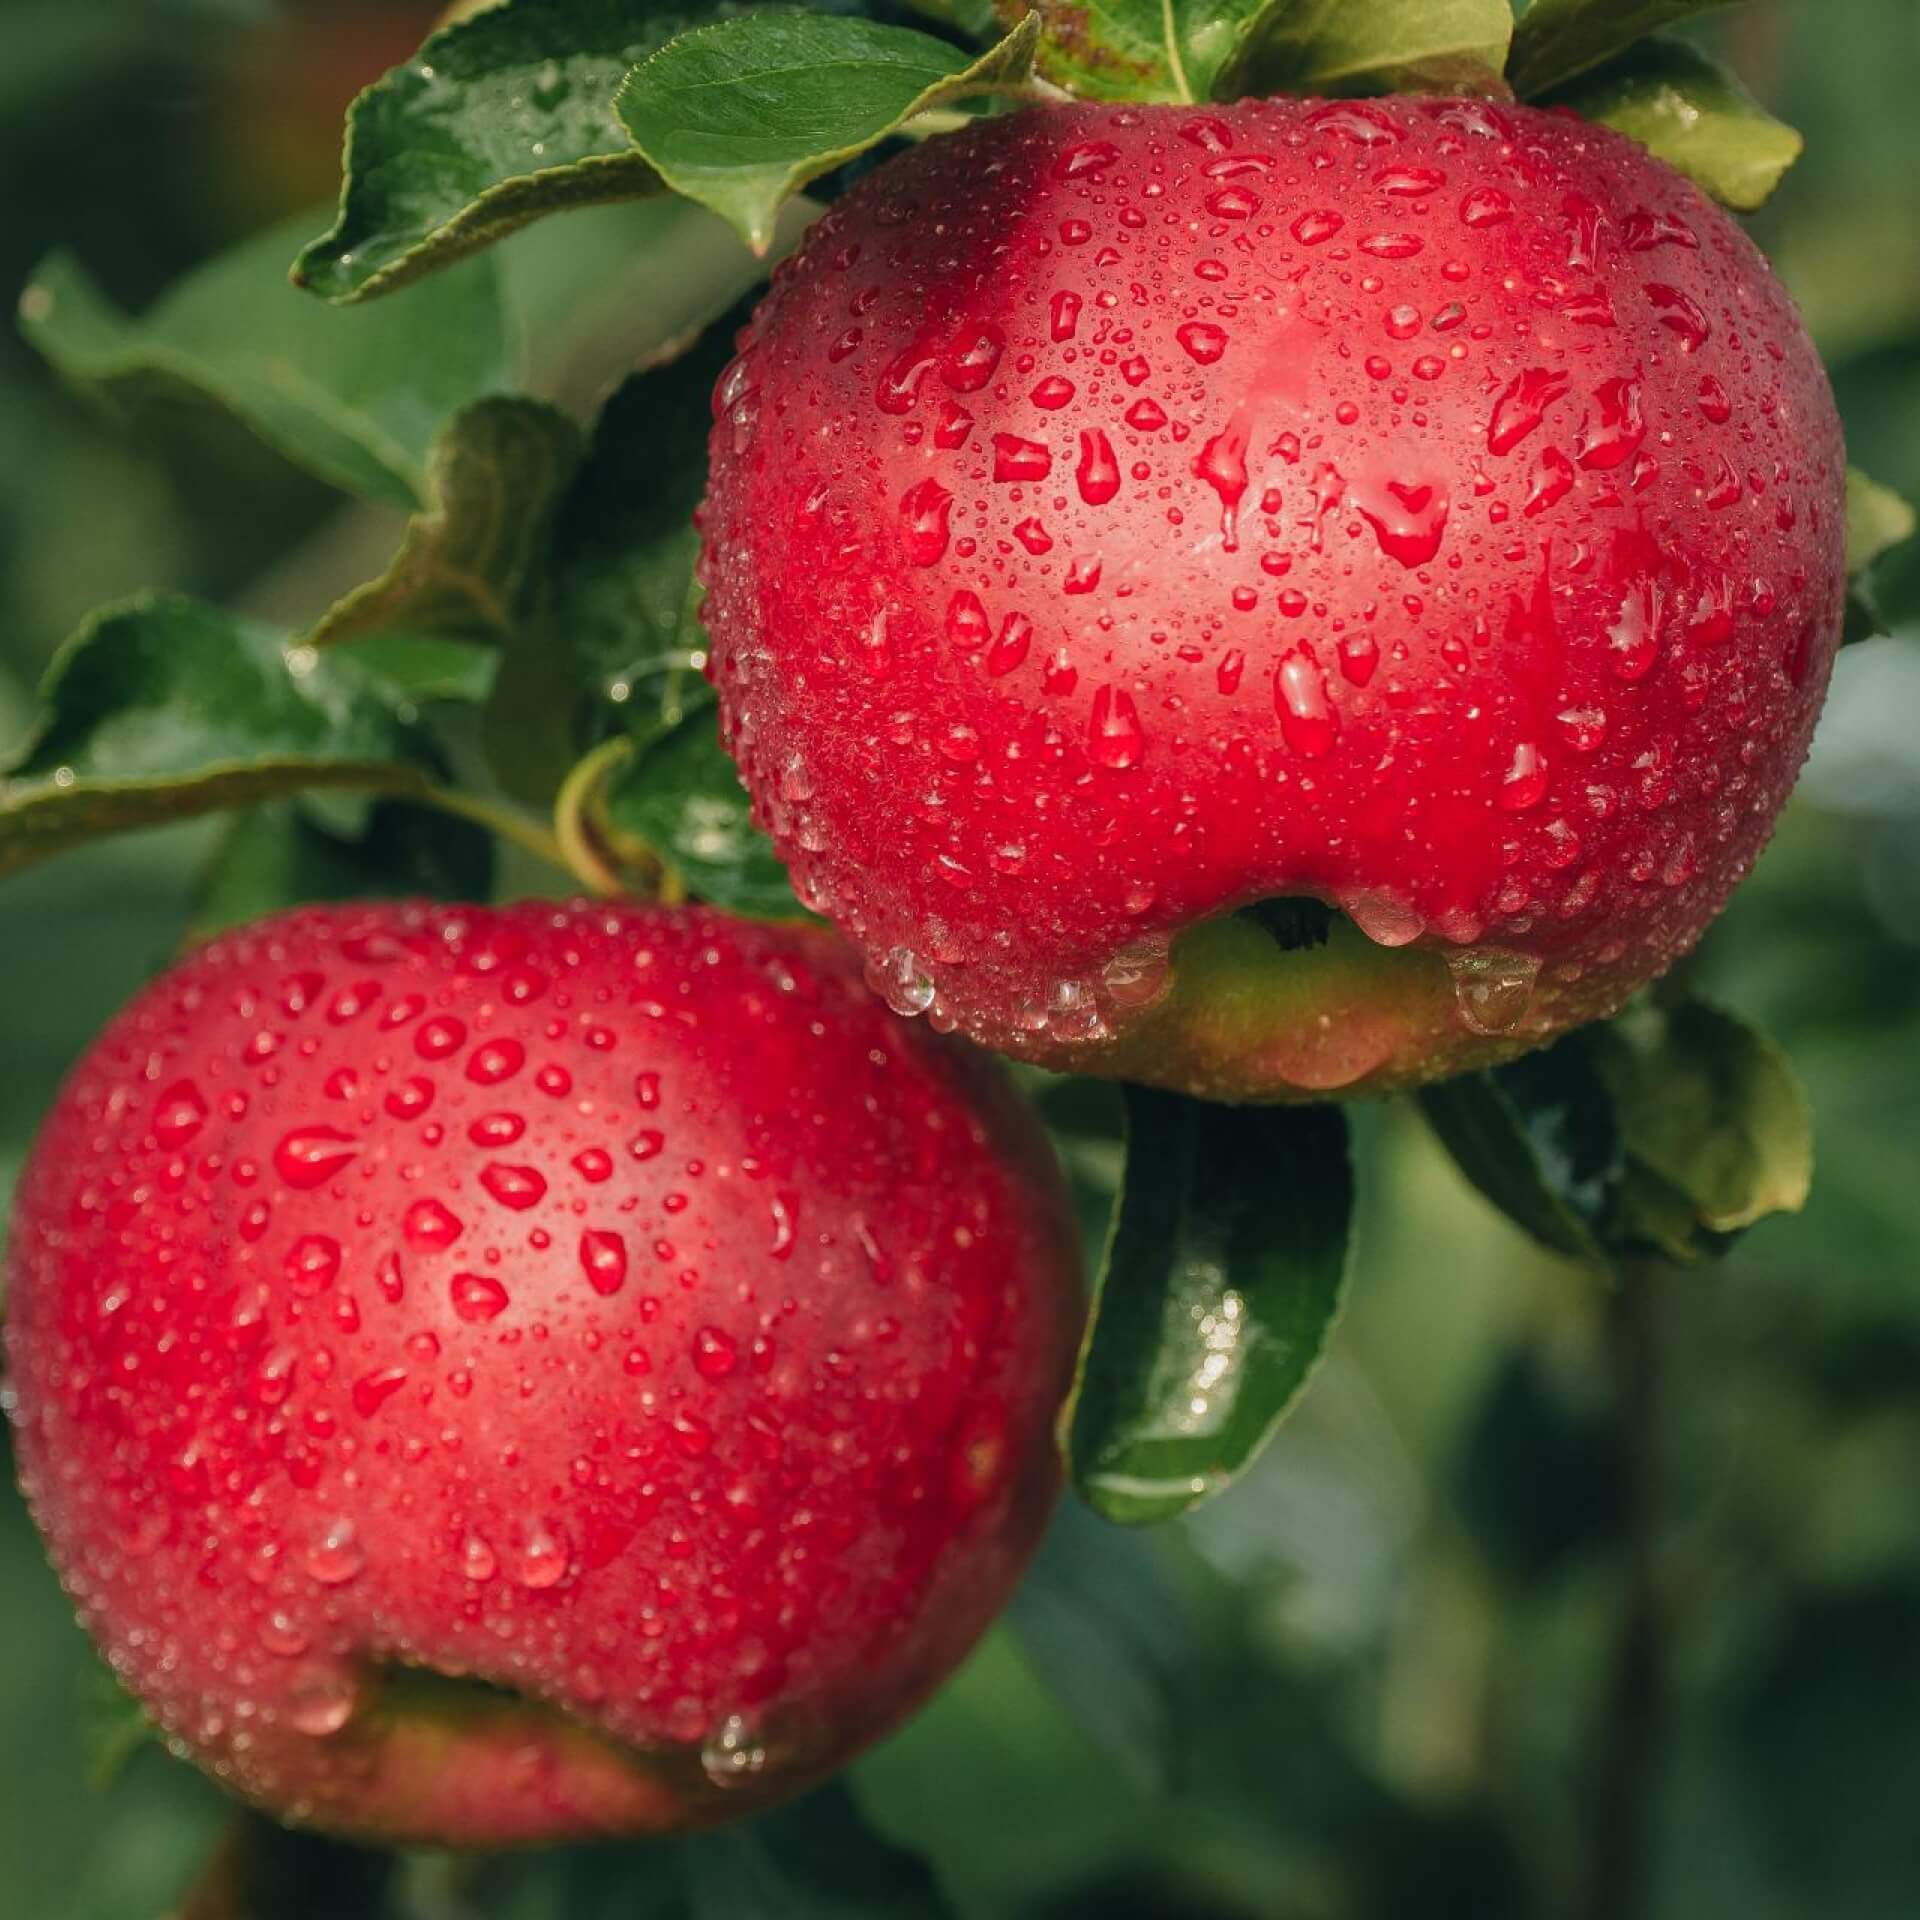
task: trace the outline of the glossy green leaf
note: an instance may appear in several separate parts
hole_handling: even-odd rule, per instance
[[[1598,1264],[1607,1258],[1599,1235],[1621,1170],[1622,1150],[1608,1090],[1592,1068],[1585,1036],[1577,1033],[1552,1048],[1491,1072],[1469,1074],[1422,1090],[1418,1097],[1425,1117],[1468,1181],[1523,1231],[1553,1253]]]
[[[670,188],[721,213],[758,253],[767,251],[781,204],[808,181],[869,149],[915,115],[973,94],[1022,90],[1030,78],[1040,23],[1030,17],[975,60],[929,34],[849,17],[775,11],[715,22],[683,33],[638,65],[619,91],[619,113],[636,144]]]
[[[527,608],[530,594],[544,578],[552,520],[581,459],[582,437],[572,419],[539,401],[495,396],[466,408],[449,423],[434,443],[429,463],[427,504],[411,520],[399,551],[384,574],[341,600],[308,636],[314,646],[328,646],[369,634],[397,632],[504,644],[512,639]]]
[[[1036,64],[1046,78],[1085,96],[1113,99],[1193,102],[1260,92],[1349,93],[1415,88],[1496,91],[1513,21],[1505,0],[1262,0],[1041,0],[1039,11],[1048,31]],[[1025,0],[1000,0],[1003,20],[1025,13]]]
[[[19,300],[23,332],[66,378],[143,423],[183,408],[216,409],[322,480],[369,498],[412,507],[428,498],[428,450],[438,428],[458,409],[505,382],[507,370],[506,329],[491,263],[475,262],[427,290],[419,301],[367,314],[331,315],[288,288],[284,264],[296,236],[311,224],[303,219],[268,230],[184,277],[139,321],[112,307],[70,255],[54,254],[37,269]]]
[[[612,782],[606,797],[607,817],[615,831],[645,845],[675,870],[690,893],[733,911],[764,918],[798,918],[802,912],[771,843],[752,822],[750,804],[734,765],[720,743],[714,710],[704,703],[678,727],[640,753]]]
[[[1910,540],[1916,531],[1916,511],[1903,497],[1853,468],[1847,474],[1847,563],[1849,586],[1845,642],[1889,633],[1896,617],[1882,593],[1876,567],[1883,556]]]
[[[557,520],[553,542],[554,619],[566,635],[585,687],[622,710],[630,729],[649,729],[664,686],[696,676],[691,656],[704,640],[683,628],[698,546],[691,518],[705,490],[707,437],[712,425],[711,393],[749,309],[742,303],[717,322],[679,359],[628,378],[599,415],[585,462]]]
[[[1713,1235],[1734,1234],[1774,1212],[1799,1210],[1807,1201],[1812,1169],[1811,1119],[1805,1097],[1786,1059],[1770,1039],[1740,1018],[1694,999],[1673,1006],[1636,1008],[1601,1030],[1595,1063],[1612,1092],[1629,1158],[1689,1204],[1701,1228]]]
[[[389,72],[357,99],[348,118],[345,183],[335,225],[302,251],[294,269],[299,284],[331,301],[348,302],[391,291],[492,243],[547,213],[657,193],[661,183],[646,159],[633,150],[611,106],[627,70],[684,29],[725,10],[715,5],[669,8],[648,0],[510,0],[431,36],[414,60]]]
[[[1159,1794],[1172,1786],[1177,1767],[1179,1650],[1193,1630],[1184,1598],[1167,1573],[1154,1538],[1102,1524],[1078,1501],[1066,1500],[1062,1505],[1009,1610],[1008,1621],[1039,1684],[1050,1689],[1141,1793]]]
[[[1228,62],[1211,81],[1202,81],[1187,64],[1198,97],[1228,97],[1241,93],[1351,94],[1396,91],[1499,93],[1513,25],[1508,0],[1399,0],[1398,4],[1353,5],[1350,0],[1271,0],[1251,21],[1240,59]]]
[[[1726,205],[1748,212],[1763,205],[1805,146],[1801,135],[1769,114],[1725,67],[1683,41],[1657,36],[1556,94],[1555,103],[1570,106],[1584,118],[1606,124],[1627,135]]]
[[[1516,94],[1523,99],[1537,98],[1604,64],[1663,28],[1723,5],[1731,0],[1531,0],[1516,25],[1506,76]]]
[[[1087,1502],[1108,1519],[1135,1524],[1171,1517],[1223,1488],[1258,1452],[1306,1385],[1340,1309],[1353,1200],[1344,1115],[1337,1107],[1229,1108],[1129,1087],[1127,1172],[1062,1430],[1076,1484]]]
[[[432,746],[401,705],[361,668],[288,643],[281,633],[181,598],[145,597],[96,614],[64,647],[47,674],[40,725],[0,778],[0,877],[103,834],[275,799],[304,788],[336,788],[425,798],[437,767]]]
[[[375,679],[401,697],[412,702],[446,701],[468,703],[484,702],[496,676],[500,658],[497,649],[476,642],[400,632],[382,632],[338,643],[337,657],[357,662]]]
[[[195,894],[191,934],[198,939],[297,904],[361,898],[427,896],[450,900],[485,900],[492,889],[494,840],[477,825],[401,802],[382,801],[373,806],[365,831],[356,839],[345,839],[327,830],[294,801],[253,808],[235,818],[201,876]]]

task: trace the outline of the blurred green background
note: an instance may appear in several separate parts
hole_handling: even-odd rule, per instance
[[[871,1817],[932,1860],[963,1913],[986,1916],[1273,1916],[1291,1920],[1603,1913],[1622,1775],[1649,1791],[1652,1899],[1658,1920],[1894,1920],[1920,1913],[1920,730],[1920,631],[1847,652],[1807,776],[1775,845],[1700,956],[1698,982],[1782,1039],[1813,1094],[1819,1159],[1813,1205],[1754,1233],[1722,1266],[1674,1277],[1625,1335],[1594,1281],[1533,1251],[1461,1185],[1402,1108],[1363,1113],[1364,1231],[1348,1318],[1303,1410],[1244,1484],[1151,1542],[1115,1541],[1074,1515],[1049,1551],[1101,1601],[1082,1618],[1030,1604],[908,1729],[857,1769]],[[0,9],[0,280],[16,289],[48,247],[69,247],[135,311],[187,265],[334,190],[340,110],[356,86],[411,50],[434,8],[395,0],[8,0]],[[176,587],[263,611],[312,609],[393,531],[284,468],[215,469],[137,443],[66,394],[9,332],[0,353],[0,744],[19,734],[49,653],[88,608],[143,585]],[[1858,464],[1920,499],[1920,9],[1912,0],[1759,0],[1713,20],[1705,34],[1809,146],[1757,227],[1828,355]],[[8,1482],[0,1512],[0,1911],[40,1920],[132,1920],[165,1912],[224,1816],[198,1775],[149,1746],[97,1790],[94,1670]],[[8,881],[0,892],[0,1197],[61,1074],[108,1013],[178,943],[211,828],[129,837]],[[518,1867],[468,1894],[427,1870],[449,1916],[498,1895],[526,1916],[639,1913],[582,1873]],[[1609,1369],[1624,1336],[1656,1350],[1657,1403],[1623,1431]],[[607,230],[560,221],[543,231],[547,265]]]

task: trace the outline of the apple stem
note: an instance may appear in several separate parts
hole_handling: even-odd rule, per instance
[[[392,1854],[288,1828],[251,1809],[241,1809],[171,1915],[171,1920],[317,1920],[379,1920],[393,1912],[389,1899],[399,1861]]]

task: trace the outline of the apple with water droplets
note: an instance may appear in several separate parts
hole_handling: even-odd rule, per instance
[[[1628,139],[1568,114],[1473,100],[1406,97],[1369,101],[1261,100],[1217,108],[1058,106],[988,119],[882,166],[828,212],[780,271],[716,389],[702,575],[725,738],[803,896],[858,940],[892,1004],[1039,1063],[1239,1100],[1387,1091],[1497,1061],[1615,1008],[1692,945],[1759,852],[1803,760],[1839,636],[1844,589],[1844,450],[1827,380],[1789,299],[1733,221]]]
[[[1010,1593],[1058,1490],[1052,1431],[1080,1316],[1075,1229],[1046,1137],[988,1062],[889,1012],[862,983],[858,960],[825,929],[753,927],[704,910],[527,906],[502,911],[389,906],[307,910],[217,938],[133,1001],[74,1071],[25,1170],[14,1213],[6,1343],[22,1480],[59,1572],[115,1669],[173,1742],[254,1803],[301,1822],[396,1843],[487,1845],[706,1826],[800,1790],[896,1723],[956,1664]]]

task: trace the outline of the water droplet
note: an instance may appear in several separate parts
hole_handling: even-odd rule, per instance
[[[909,1016],[922,1013],[932,1004],[936,990],[934,981],[911,948],[895,946],[873,968],[869,976],[870,984],[895,1012]]]
[[[1522,510],[1529,517],[1536,517],[1556,505],[1574,487],[1575,473],[1571,460],[1555,446],[1544,450]]]
[[[1340,642],[1337,651],[1341,674],[1351,685],[1363,688],[1372,680],[1379,663],[1379,646],[1371,635],[1363,633],[1344,637]]]
[[[1089,724],[1089,753],[1097,765],[1115,771],[1128,770],[1138,765],[1144,753],[1145,736],[1134,700],[1125,690],[1104,684],[1095,692]]]
[[[994,455],[993,480],[1003,483],[1042,480],[1051,472],[1051,452],[1046,444],[1001,431],[993,436]]]
[[[1724,424],[1732,417],[1732,404],[1722,384],[1713,375],[1705,375],[1700,381],[1698,390],[1700,411],[1713,424]]]
[[[772,1195],[770,1209],[773,1224],[772,1257],[785,1260],[790,1258],[797,1243],[797,1231],[801,1197],[795,1192],[783,1189]]]
[[[431,1060],[446,1058],[459,1050],[466,1040],[467,1030],[463,1022],[451,1017],[441,1016],[425,1022],[417,1031],[415,1041],[416,1052],[422,1057]]]
[[[1338,894],[1336,904],[1370,941],[1386,948],[1398,948],[1412,943],[1426,932],[1426,920],[1412,903],[1386,891],[1374,889],[1356,889]]]
[[[1511,199],[1498,188],[1482,186],[1469,191],[1462,199],[1459,210],[1460,221],[1470,229],[1479,230],[1498,224],[1512,217],[1513,207]]]
[[[510,1296],[502,1283],[488,1276],[467,1272],[454,1274],[450,1287],[450,1296],[454,1311],[462,1320],[472,1324],[482,1324],[495,1318],[510,1305]]]
[[[1223,655],[1216,669],[1216,683],[1222,695],[1230,695],[1236,691],[1244,674],[1246,659],[1244,650],[1232,649]]]
[[[377,1370],[362,1376],[354,1382],[351,1392],[352,1403],[357,1414],[364,1420],[373,1417],[384,1403],[405,1384],[407,1377],[406,1369],[395,1366]]]
[[[497,1038],[483,1043],[475,1049],[467,1064],[466,1077],[476,1084],[489,1086],[501,1083],[519,1073],[525,1061],[525,1049],[519,1041],[511,1038]]]
[[[1447,954],[1446,964],[1452,977],[1457,1007],[1467,1027],[1478,1033],[1491,1036],[1511,1032],[1531,1010],[1540,962],[1530,956],[1494,948],[1466,948]]]
[[[707,1326],[699,1329],[694,1337],[693,1352],[695,1369],[704,1379],[717,1380],[730,1376],[738,1366],[738,1348],[733,1337],[720,1328]]]
[[[579,1251],[580,1263],[590,1284],[597,1293],[607,1297],[618,1293],[624,1284],[628,1274],[628,1255],[624,1238],[616,1231],[588,1229],[582,1232]]]
[[[950,538],[949,519],[952,497],[950,492],[936,480],[930,477],[920,481],[902,495],[900,507],[908,556],[913,565],[924,568],[936,565],[946,553]]]
[[[308,1235],[297,1240],[288,1253],[285,1270],[289,1286],[295,1293],[304,1297],[313,1297],[333,1284],[341,1271],[343,1256],[339,1242],[330,1236]]]
[[[464,1578],[478,1585],[494,1578],[498,1565],[497,1555],[487,1541],[477,1533],[469,1533],[463,1540],[461,1548],[461,1571]]]
[[[153,1130],[156,1141],[162,1148],[173,1149],[182,1146],[197,1134],[209,1115],[209,1106],[199,1090],[190,1080],[179,1080],[161,1094],[156,1105]]]
[[[350,1135],[329,1125],[297,1129],[284,1136],[274,1148],[273,1159],[275,1169],[287,1186],[303,1191],[317,1188],[350,1164],[359,1151],[358,1142]]]
[[[1420,331],[1422,322],[1419,310],[1410,304],[1400,304],[1388,310],[1383,321],[1384,328],[1392,339],[1403,341],[1412,338]]]
[[[463,1232],[463,1222],[442,1202],[432,1197],[412,1202],[403,1217],[402,1229],[405,1239],[414,1247],[439,1250],[452,1245]]]
[[[1244,456],[1246,443],[1245,428],[1236,426],[1228,428],[1208,439],[1194,463],[1194,473],[1214,489],[1221,502],[1222,545],[1226,551],[1235,551],[1238,545],[1237,529],[1239,504],[1247,486],[1247,473]]]
[[[1328,700],[1324,676],[1310,648],[1303,643],[1283,658],[1276,679],[1276,704],[1284,737],[1291,748],[1304,757],[1318,758],[1333,747],[1338,729],[1337,717]]]
[[[1244,187],[1230,186],[1212,193],[1206,200],[1206,209],[1218,219],[1247,220],[1259,211],[1261,203],[1257,195]]]
[[[352,1718],[359,1700],[358,1687],[352,1675],[342,1669],[314,1669],[301,1676],[286,1696],[286,1716],[290,1725],[301,1734],[323,1739],[341,1731]]]
[[[1527,811],[1538,805],[1547,793],[1550,775],[1547,759],[1537,746],[1528,741],[1515,745],[1509,765],[1503,775],[1497,802],[1507,812]]]
[[[1077,558],[1071,564],[1062,585],[1063,592],[1072,595],[1084,594],[1093,591],[1099,582],[1101,574],[1101,561],[1098,555]]]
[[[591,1183],[598,1184],[610,1178],[613,1171],[613,1161],[611,1156],[604,1148],[590,1147],[575,1155],[570,1164],[581,1177]]]
[[[1050,375],[1037,382],[1029,396],[1033,404],[1045,410],[1054,411],[1066,406],[1074,397],[1076,389],[1073,382],[1064,376]]]
[[[1647,432],[1641,409],[1641,383],[1636,379],[1621,376],[1604,382],[1596,391],[1599,418],[1583,417],[1575,449],[1580,467],[1592,470],[1608,470],[1617,466],[1638,450]]]
[[[1660,323],[1676,334],[1683,352],[1692,353],[1705,344],[1711,333],[1710,323],[1700,306],[1679,289],[1664,284],[1648,284],[1644,290],[1650,302],[1659,313]]]
[[[991,322],[981,322],[962,331],[942,358],[940,368],[943,383],[956,392],[977,392],[988,384],[999,364],[1005,345],[1004,333]]]
[[[1004,676],[1022,664],[1028,654],[1032,635],[1032,623],[1023,615],[1016,612],[1008,615],[1003,623],[985,662],[989,675],[996,677]]]
[[[738,1713],[726,1716],[715,1734],[704,1743],[701,1750],[701,1766],[709,1779],[716,1787],[729,1788],[747,1784],[766,1767],[768,1750],[752,1736],[748,1721]]]
[[[565,1531],[556,1522],[536,1522],[525,1537],[515,1560],[515,1577],[522,1586],[535,1591],[550,1590],[565,1578],[568,1561],[568,1543]]]
[[[1618,617],[1608,629],[1610,647],[1609,658],[1616,677],[1630,683],[1642,680],[1653,667],[1660,651],[1663,601],[1657,584],[1644,580],[1629,589],[1621,604]]]
[[[1308,124],[1317,130],[1339,136],[1361,146],[1377,146],[1404,139],[1403,131],[1381,110],[1356,101],[1338,101],[1320,107],[1307,114]]]
[[[1139,432],[1155,432],[1167,425],[1167,415],[1157,402],[1148,397],[1142,397],[1130,406],[1124,417],[1127,424]],[[1083,461],[1085,438],[1083,435]],[[1115,481],[1117,487],[1117,471]]]
[[[1228,337],[1224,329],[1214,323],[1202,321],[1188,321],[1177,327],[1175,336],[1181,346],[1195,362],[1204,365],[1215,363],[1222,357],[1228,344]]]
[[[312,1579],[322,1585],[335,1586],[351,1583],[364,1568],[365,1556],[351,1521],[343,1516],[328,1522],[318,1537],[309,1547],[304,1557],[305,1570]]]
[[[1345,225],[1344,216],[1331,210],[1310,210],[1299,215],[1292,224],[1290,230],[1295,240],[1303,246],[1319,245],[1337,234]]]
[[[1423,250],[1424,242],[1420,235],[1410,232],[1396,231],[1375,234],[1364,237],[1358,243],[1360,251],[1376,258],[1397,260],[1414,257]]]
[[[1053,295],[1050,304],[1050,337],[1056,342],[1066,342],[1074,337],[1083,303],[1081,295],[1070,290],[1060,290]]]
[[[510,1111],[493,1111],[476,1117],[468,1129],[468,1139],[472,1144],[486,1148],[502,1148],[516,1143],[527,1131],[524,1116]]]
[[[257,1636],[263,1648],[272,1655],[282,1658],[296,1657],[308,1648],[309,1636],[295,1619],[283,1611],[275,1610],[267,1614],[260,1623]]]
[[[546,1192],[546,1180],[535,1168],[492,1161],[481,1171],[479,1181],[484,1190],[500,1204],[516,1211],[524,1211],[536,1205]]]
[[[1077,143],[1062,150],[1055,160],[1053,171],[1056,178],[1064,181],[1096,177],[1119,158],[1118,148],[1103,139]]]
[[[1443,540],[1450,509],[1449,497],[1443,485],[1402,479],[1375,480],[1370,478],[1355,481],[1350,492],[1354,507],[1371,528],[1383,553],[1409,569],[1425,566],[1436,557]]]
[[[1120,475],[1114,451],[1105,431],[1095,429],[1081,432],[1079,458],[1076,470],[1076,483],[1082,499],[1089,505],[1102,505],[1114,498],[1120,488]]]
[[[1674,245],[1696,251],[1700,244],[1697,234],[1684,220],[1675,215],[1644,208],[1631,212],[1622,223],[1622,239],[1629,252],[1647,252],[1664,245]]]
[[[1570,376],[1556,369],[1531,368],[1517,374],[1497,399],[1488,427],[1487,442],[1490,453],[1503,456],[1541,424],[1548,406],[1567,391]]]

